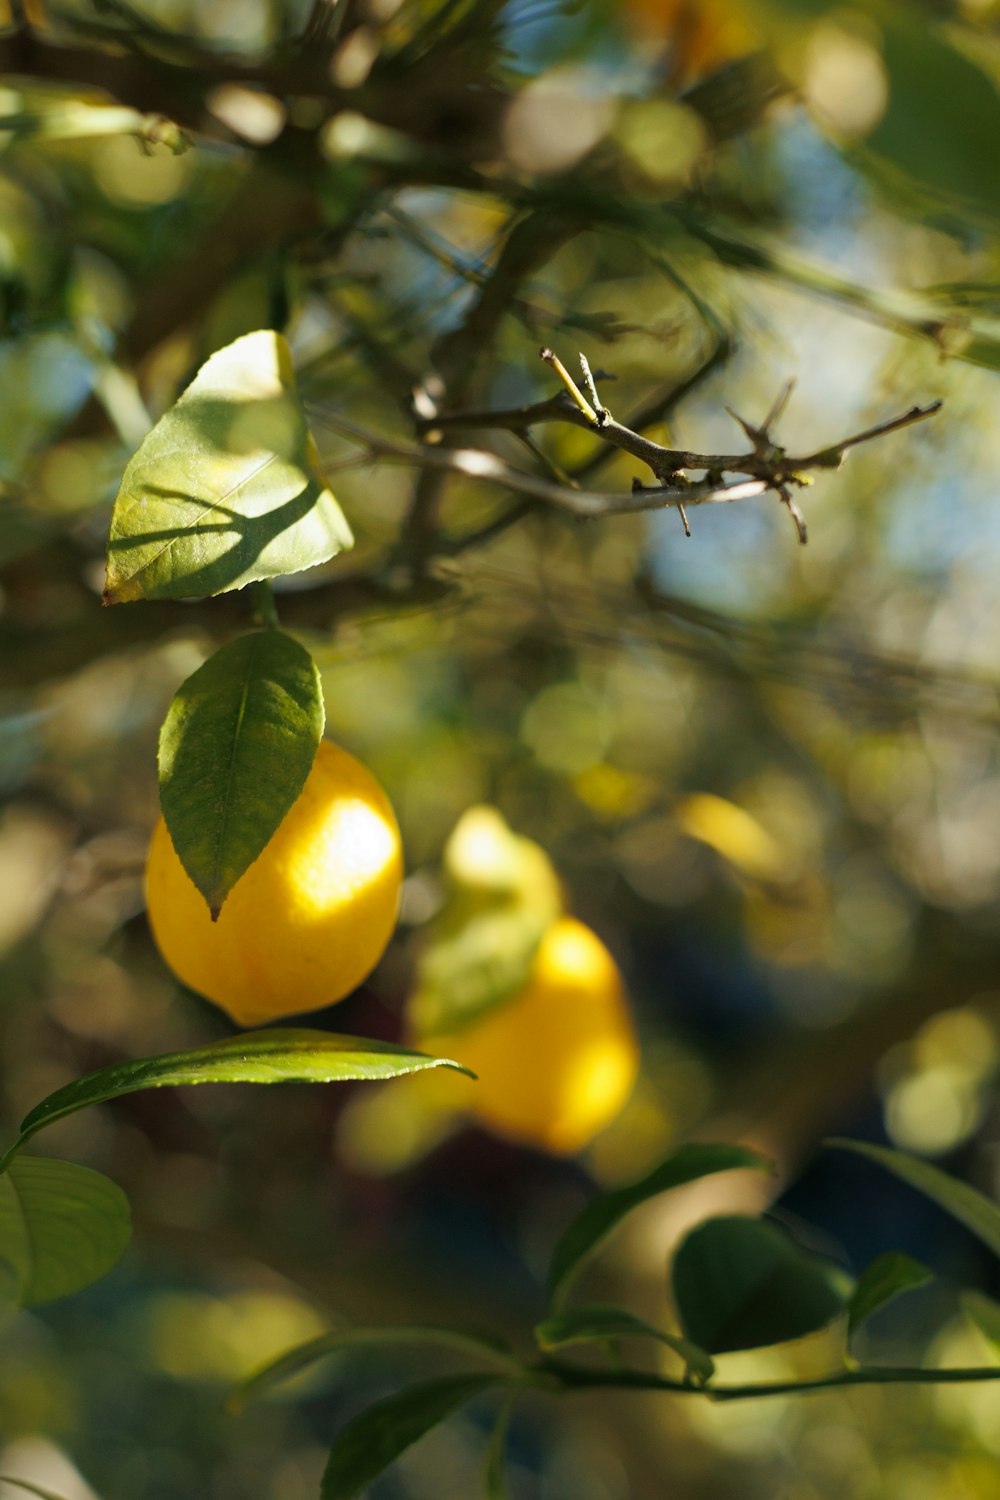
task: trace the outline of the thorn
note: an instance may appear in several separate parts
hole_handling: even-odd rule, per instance
[[[779,393],[762,425],[761,430],[764,436],[768,435],[783,413],[795,386],[795,379],[789,379]]]
[[[731,407],[726,406],[725,410],[742,429],[754,446],[756,450],[763,435],[760,430],[737,414]]]
[[[677,502],[677,509],[683,525],[685,535],[688,539],[692,535],[685,507],[681,502]]]

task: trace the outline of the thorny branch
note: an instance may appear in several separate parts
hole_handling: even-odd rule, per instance
[[[911,410],[803,456],[791,456],[770,434],[784,410],[793,386],[786,384],[760,427],[730,411],[751,442],[750,452],[708,454],[664,446],[616,421],[597,395],[595,378],[584,356],[580,356],[586,396],[552,350],[544,348],[540,357],[554,369],[566,389],[543,401],[512,409],[419,415],[415,422],[426,443],[419,450],[402,446],[333,419],[343,434],[365,444],[373,457],[413,462],[427,468],[446,469],[506,486],[518,492],[586,516],[641,511],[675,506],[689,535],[686,507],[702,504],[735,501],[773,490],[791,513],[801,544],[807,541],[806,525],[791,492],[812,483],[809,470],[837,468],[850,448],[929,418],[941,408],[940,400]],[[587,491],[548,481],[513,468],[494,455],[479,449],[443,449],[436,446],[446,434],[468,429],[505,430],[526,438],[535,425],[562,421],[589,430],[606,443],[629,453],[650,468],[657,483],[648,486],[635,479],[630,494]],[[726,474],[747,475],[747,480],[726,483]],[[703,475],[693,480],[687,470]]]

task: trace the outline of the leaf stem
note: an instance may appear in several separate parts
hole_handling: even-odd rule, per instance
[[[269,580],[261,580],[253,583],[254,615],[258,623],[267,629],[280,630],[280,622],[277,611],[273,588]]]

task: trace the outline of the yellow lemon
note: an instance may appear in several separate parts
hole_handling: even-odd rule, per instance
[[[478,1082],[467,1086],[462,1101],[482,1124],[500,1136],[556,1154],[570,1154],[579,1150],[616,1116],[630,1095],[638,1070],[638,1047],[619,971],[607,949],[591,930],[573,918],[562,918],[549,928],[536,953],[527,985],[511,999],[454,1034],[421,1041],[424,1049],[460,1062],[478,1074]]]
[[[232,889],[216,922],[181,864],[162,817],[154,830],[146,870],[146,899],[152,931],[163,958],[184,983],[221,1006],[241,1025],[256,1025],[280,1017],[324,1007],[346,996],[371,972],[387,945],[395,924],[403,869],[399,829],[386,795],[368,770],[347,752],[323,740],[302,791],[269,843]]]

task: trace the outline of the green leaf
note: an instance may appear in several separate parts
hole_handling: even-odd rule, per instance
[[[65,1497],[58,1495],[54,1492],[37,1485],[31,1481],[10,1475],[0,1474],[0,1484],[18,1487],[40,1500],[65,1500]]]
[[[38,1130],[78,1110],[137,1091],[156,1087],[241,1082],[263,1084],[291,1082],[314,1083],[388,1079],[442,1065],[468,1072],[449,1060],[434,1058],[393,1044],[311,1030],[275,1028],[238,1035],[189,1051],[124,1061],[94,1072],[54,1092],[33,1109],[23,1121],[15,1151]]]
[[[825,1142],[829,1147],[852,1151],[879,1164],[928,1197],[967,1228],[995,1253],[1000,1256],[1000,1206],[969,1185],[959,1181],[927,1162],[890,1148],[837,1138]]]
[[[175,404],[147,435],[126,469],[113,511],[108,548],[105,603],[214,595],[258,580],[292,573],[323,563],[354,543],[347,522],[320,474],[317,454],[296,391],[290,353],[285,338],[269,329],[248,334],[211,356]]]
[[[473,1374],[436,1379],[412,1387],[369,1408],[343,1430],[332,1446],[321,1484],[321,1500],[354,1500],[404,1451],[464,1404],[498,1380],[496,1374]]]
[[[428,932],[418,966],[418,983],[407,1004],[407,1020],[412,1033],[419,1037],[434,1037],[457,1031],[516,995],[528,981],[537,950],[547,930],[563,913],[562,893],[558,877],[547,855],[536,843],[512,832],[495,808],[480,806],[467,809],[450,836],[444,852],[444,867],[450,886],[449,898]]]
[[[933,1276],[927,1267],[903,1252],[887,1252],[868,1265],[859,1278],[848,1308],[848,1339],[876,1312],[905,1291],[927,1283]]]
[[[173,845],[189,876],[216,917],[229,891],[263,850],[300,793],[311,768],[325,725],[320,677],[309,653],[290,637],[276,630],[263,630],[239,638],[222,647],[183,683],[170,705],[159,738],[159,769],[161,804]]]
[[[41,1157],[23,1157],[13,1161],[0,1180],[0,1257],[15,1303],[21,1306],[34,1306],[77,1292],[103,1276],[118,1262],[129,1241],[131,1224],[127,1200],[119,1188],[100,1173],[78,1164]]]
[[[744,1216],[722,1216],[705,1221],[690,1232],[678,1247],[671,1270],[673,1297],[682,1328],[697,1345],[714,1354],[781,1343],[818,1331],[845,1309],[853,1289],[851,1278],[835,1264],[801,1248],[781,1226],[772,1221]]]
[[[986,1340],[995,1359],[1000,1362],[1000,1303],[982,1292],[975,1290],[965,1290],[960,1295],[960,1301],[963,1311]]]
[[[327,1356],[360,1348],[397,1347],[412,1345],[429,1345],[493,1362],[510,1373],[523,1373],[523,1367],[501,1344],[456,1330],[414,1325],[359,1327],[334,1330],[287,1351],[253,1373],[234,1390],[227,1404],[229,1411],[236,1413],[281,1382],[296,1375]]]
[[[631,1210],[654,1196],[708,1175],[732,1169],[750,1169],[767,1172],[774,1170],[766,1159],[751,1149],[728,1144],[698,1143],[682,1147],[637,1182],[604,1194],[589,1204],[563,1233],[554,1252],[549,1274],[550,1297],[555,1305],[564,1300],[572,1281],[605,1238]]]
[[[583,1342],[596,1342],[625,1337],[652,1337],[669,1347],[683,1359],[688,1373],[702,1384],[710,1380],[714,1372],[714,1363],[707,1352],[684,1338],[670,1334],[618,1307],[596,1304],[560,1313],[543,1321],[535,1329],[535,1337],[543,1351]]]
[[[502,1403],[495,1422],[485,1456],[483,1475],[484,1500],[509,1500],[509,1489],[506,1481],[505,1462],[507,1437],[518,1395],[514,1390]]]

